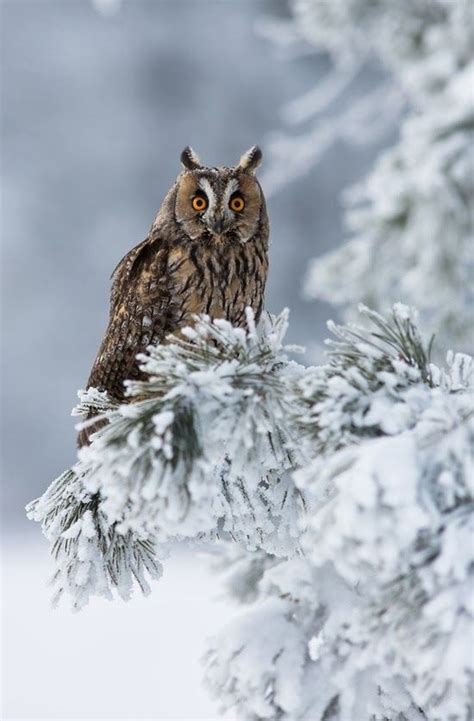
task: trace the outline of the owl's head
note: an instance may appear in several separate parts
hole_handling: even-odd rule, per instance
[[[253,146],[241,158],[235,167],[207,167],[203,165],[196,154],[190,147],[186,147],[181,154],[182,172],[178,177],[175,199],[175,218],[186,235],[191,239],[206,242],[218,241],[247,242],[256,234],[261,223],[267,223],[264,197],[260,186],[255,176],[255,171],[261,162],[262,154],[258,146]]]

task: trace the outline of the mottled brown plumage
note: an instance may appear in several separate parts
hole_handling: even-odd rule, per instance
[[[184,168],[166,196],[146,239],[130,251],[120,262],[114,271],[108,327],[86,385],[104,390],[119,401],[124,399],[124,380],[141,378],[136,356],[150,345],[164,342],[167,336],[192,323],[194,314],[206,313],[215,318],[225,318],[237,325],[245,324],[245,308],[250,305],[258,319],[262,311],[268,264],[267,254],[269,229],[264,196],[254,173],[261,159],[261,151],[255,146],[243,155],[237,167],[206,168],[189,147],[180,156]],[[87,443],[98,424],[79,433],[79,446]]]

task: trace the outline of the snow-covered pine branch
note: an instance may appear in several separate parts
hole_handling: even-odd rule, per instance
[[[470,63],[474,32],[469,0],[400,0],[291,0],[292,17],[286,21],[265,18],[259,25],[261,34],[274,42],[276,47],[296,48],[302,42],[315,53],[329,55],[333,69],[305,94],[289,102],[282,110],[282,118],[288,128],[269,135],[267,145],[271,156],[264,175],[266,190],[275,190],[308,171],[332,144],[338,141],[360,144],[377,142],[394,129],[407,105],[419,113],[447,88],[453,77]],[[359,90],[356,82],[367,67],[379,71],[372,88],[367,91]],[[295,128],[309,120],[310,128],[296,133]],[[287,177],[278,170],[283,165],[287,170]]]
[[[425,111],[406,120],[397,146],[383,154],[372,173],[347,194],[348,208],[346,218],[351,238],[339,248],[312,262],[306,284],[306,295],[342,305],[346,318],[353,317],[354,299],[360,300],[377,309],[401,296],[419,309],[425,327],[437,328],[443,348],[459,347],[463,350],[472,350],[472,326],[469,309],[474,302],[471,280],[474,267],[474,247],[472,205],[474,190],[474,107],[470,90],[474,84],[474,62],[456,74],[445,90]],[[340,283],[342,272],[346,281]]]
[[[382,64],[388,71],[413,106],[420,107],[428,97],[442,90],[456,72],[470,61],[473,32],[469,0],[459,0],[454,3],[450,0],[359,0],[291,0],[293,28],[314,50],[327,52],[337,66],[357,65],[361,59],[371,57]]]
[[[341,247],[312,262],[305,284],[306,297],[340,305],[344,320],[354,320],[354,308],[362,301],[379,312],[400,298],[419,309],[422,329],[435,329],[443,352],[452,347],[473,353],[473,333],[469,319],[473,298],[470,281],[474,266],[474,249],[472,205],[473,191],[474,106],[471,89],[474,83],[472,2],[462,0],[293,0],[288,36],[302,39],[316,52],[330,54],[334,68],[322,83],[288,105],[283,115],[288,128],[270,136],[268,144],[270,159],[263,180],[268,191],[276,190],[310,170],[334,142],[359,144],[377,141],[398,124],[403,106],[407,110],[396,146],[381,155],[370,175],[345,194],[348,237]],[[379,83],[364,94],[350,91],[367,62],[385,72]],[[309,128],[296,132],[295,126],[310,120]],[[279,24],[278,39],[284,32]]]
[[[128,382],[129,403],[116,405],[95,389],[80,394],[80,403],[72,413],[86,417],[91,407],[109,422],[95,437],[91,445],[80,450],[77,465],[57,479],[43,496],[28,506],[29,516],[42,523],[58,565],[55,580],[57,596],[69,590],[77,607],[84,605],[92,593],[110,596],[115,587],[122,597],[128,597],[134,576],[146,592],[146,572],[155,578],[161,569],[156,555],[165,554],[168,542],[180,539],[209,539],[223,533],[249,549],[262,547],[271,554],[286,555],[297,548],[297,518],[303,502],[287,471],[295,467],[299,441],[292,425],[293,387],[305,369],[287,358],[282,342],[287,326],[287,311],[274,319],[267,317],[258,333],[249,310],[247,330],[233,327],[225,320],[211,321],[205,317],[166,344],[151,348],[142,358],[146,381]]]
[[[328,364],[306,368],[288,359],[282,342],[288,314],[266,320],[257,332],[249,314],[247,330],[202,317],[191,330],[142,357],[147,380],[129,384],[130,403],[116,406],[95,390],[83,395],[77,411],[86,416],[92,406],[110,421],[80,453],[79,461],[28,508],[30,516],[42,522],[57,561],[56,592],[70,592],[77,608],[93,593],[129,595],[135,578],[147,592],[147,577],[158,577],[170,541],[221,538],[228,593],[245,606],[244,612],[212,642],[206,658],[208,683],[223,705],[247,721],[416,721],[467,721],[472,708],[469,693],[473,673],[469,642],[474,628],[470,593],[474,563],[472,544],[473,361],[469,356],[449,354],[446,369],[435,367],[419,334],[414,311],[398,303],[387,319],[361,306],[366,325],[330,326],[336,339],[328,342]]]
[[[261,553],[249,560],[229,552],[226,565],[229,591],[247,607],[212,643],[206,658],[208,684],[223,706],[247,720],[274,719],[292,721],[447,721],[467,721],[473,711],[471,694],[473,671],[470,642],[473,632],[472,589],[474,557],[472,543],[474,414],[472,358],[450,353],[445,371],[434,366],[417,332],[413,311],[397,304],[389,320],[363,308],[375,327],[372,331],[354,326],[333,327],[337,340],[330,343],[329,365],[309,370],[299,382],[306,409],[299,419],[308,459],[293,476],[304,497],[307,509],[306,523],[300,528],[303,556],[280,560]]]
[[[75,467],[66,471],[52,483],[43,496],[27,505],[28,518],[41,522],[44,534],[49,541],[51,553],[56,567],[51,582],[54,591],[52,602],[55,607],[63,595],[69,594],[74,609],[79,610],[87,604],[91,596],[98,595],[112,600],[116,592],[123,600],[129,600],[136,581],[144,594],[148,594],[150,590],[148,579],[159,579],[162,573],[162,566],[157,557],[157,548],[155,540],[147,534],[119,531],[116,523],[111,523],[102,510],[100,495],[87,490],[84,474],[79,462]]]

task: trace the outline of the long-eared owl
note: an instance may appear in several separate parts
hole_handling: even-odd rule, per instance
[[[86,385],[105,390],[118,401],[124,398],[124,380],[141,378],[137,354],[145,351],[148,345],[163,342],[167,336],[192,323],[194,314],[205,313],[214,318],[226,318],[237,326],[245,324],[245,307],[250,306],[258,319],[262,311],[268,263],[267,259],[269,227],[264,196],[255,174],[262,157],[260,149],[255,145],[245,153],[236,167],[204,167],[190,146],[180,154],[183,169],[165,198],[146,239],[134,248],[121,260],[113,273],[109,320],[107,329]],[[89,443],[89,436],[98,428],[98,424],[81,431],[78,441],[80,446]]]

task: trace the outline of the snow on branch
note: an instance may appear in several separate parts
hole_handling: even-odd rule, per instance
[[[271,134],[267,140],[269,160],[264,176],[266,191],[275,192],[313,167],[333,144],[340,142],[369,145],[379,141],[393,132],[407,106],[421,111],[439,93],[443,92],[453,77],[470,63],[473,37],[470,0],[403,0],[395,2],[383,0],[291,0],[291,18],[285,21],[269,18],[261,20],[257,28],[266,39],[273,41],[275,47],[291,49],[302,45],[314,53],[325,54],[331,59],[332,67],[323,79],[301,96],[289,102],[282,110],[283,130]],[[379,72],[373,87],[367,91],[359,89],[359,79],[368,69]],[[307,122],[311,123],[309,129],[295,130]],[[288,168],[287,177],[281,171],[282,166]],[[290,63],[293,55],[286,53]]]
[[[276,559],[260,555],[246,572],[241,558],[230,580],[243,579],[245,611],[213,640],[206,657],[208,685],[225,710],[237,710],[239,718],[255,721],[265,718],[292,721],[454,720],[465,721],[471,716],[473,671],[470,644],[474,628],[471,595],[474,561],[472,543],[474,415],[472,358],[461,354],[449,356],[446,370],[435,368],[416,329],[414,312],[398,304],[388,320],[362,307],[373,328],[332,326],[338,340],[330,342],[329,363],[323,368],[310,369],[299,383],[307,410],[300,419],[308,459],[293,476],[305,499],[307,514],[301,533],[302,558]]]
[[[311,298],[320,298],[343,307],[346,319],[353,317],[354,298],[377,308],[402,297],[417,307],[422,315],[424,326],[436,328],[444,348],[458,347],[466,351],[472,350],[472,336],[469,309],[474,301],[470,279],[474,265],[471,200],[474,189],[473,175],[474,109],[469,99],[474,77],[474,62],[456,74],[442,96],[420,115],[406,120],[399,145],[382,155],[373,172],[346,195],[348,209],[346,218],[350,236],[345,244],[312,262],[306,282],[306,295]],[[339,282],[343,272],[345,283]]]
[[[418,332],[416,311],[397,303],[386,318],[361,305],[363,325],[330,326],[334,339],[328,342],[328,364],[306,368],[288,359],[283,340],[288,314],[266,319],[257,331],[250,314],[246,330],[200,316],[194,326],[141,357],[146,380],[128,383],[129,402],[117,406],[96,390],[83,394],[76,411],[86,416],[93,407],[108,421],[81,453],[77,464],[52,484],[43,497],[29,505],[29,516],[42,523],[57,564],[55,583],[56,597],[67,591],[78,609],[94,594],[129,596],[135,582],[147,593],[149,578],[159,578],[162,560],[175,540],[220,539],[228,593],[245,607],[239,616],[212,641],[206,656],[206,681],[224,708],[246,721],[447,721],[467,721],[471,709],[473,608],[471,602],[474,562],[472,546],[474,496],[472,455],[474,446],[473,361],[468,355],[450,353],[445,369],[430,362],[430,349]]]
[[[64,593],[70,594],[74,610],[79,610],[87,604],[91,595],[103,596],[111,600],[115,591],[124,601],[129,599],[136,581],[143,593],[148,594],[150,590],[147,578],[158,579],[162,573],[162,567],[156,556],[156,542],[151,536],[117,532],[116,524],[111,524],[101,509],[99,495],[87,491],[80,469],[76,467],[65,472],[53,482],[43,496],[27,506],[28,518],[41,522],[45,536],[50,542],[56,570],[50,582],[54,589],[53,606],[57,605]]]
[[[72,413],[87,416],[91,408],[109,423],[95,434],[91,445],[80,450],[77,464],[53,483],[44,496],[28,506],[29,516],[41,522],[59,566],[55,577],[59,596],[65,589],[72,593],[73,603],[80,607],[91,593],[108,594],[115,586],[122,597],[128,596],[133,576],[145,590],[144,571],[156,578],[160,565],[156,557],[158,543],[162,554],[168,542],[179,539],[210,539],[223,532],[250,549],[264,547],[270,553],[286,554],[297,545],[297,518],[303,502],[288,473],[294,466],[299,444],[289,421],[293,385],[305,369],[289,359],[282,344],[287,325],[288,312],[265,320],[259,333],[249,310],[247,330],[233,327],[226,321],[201,317],[194,326],[140,357],[147,380],[128,382],[129,402],[118,405],[93,388],[80,395],[80,403]]]
[[[313,168],[336,142],[357,145],[378,142],[399,127],[398,144],[380,155],[371,173],[345,194],[347,236],[341,246],[312,261],[305,283],[305,296],[310,299],[320,299],[341,307],[343,320],[354,320],[354,310],[361,301],[379,311],[401,298],[419,310],[422,329],[435,328],[443,354],[449,347],[473,353],[473,338],[469,312],[474,301],[470,279],[474,265],[472,219],[474,123],[471,87],[474,83],[472,2],[463,0],[292,0],[287,36],[294,46],[297,37],[316,53],[328,53],[334,67],[324,79],[304,95],[291,101],[282,112],[283,127],[268,138],[268,161],[263,179],[267,192],[276,192]],[[359,90],[358,81],[368,67],[380,73],[368,90]],[[281,48],[282,22],[275,29],[275,39]],[[271,37],[271,24],[267,25],[266,37]]]

